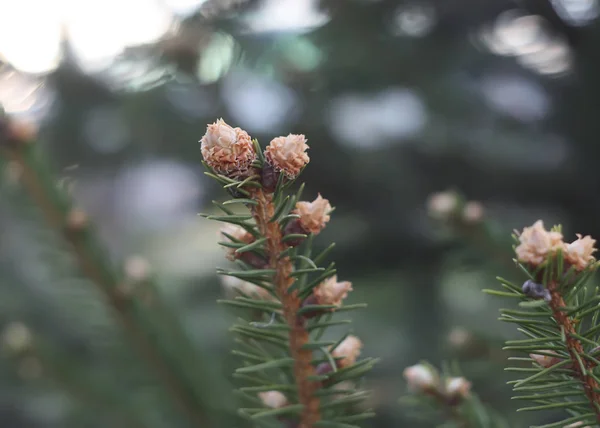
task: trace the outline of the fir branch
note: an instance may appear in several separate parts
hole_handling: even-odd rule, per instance
[[[329,202],[320,195],[313,202],[299,201],[303,186],[292,196],[285,194],[308,162],[304,135],[290,135],[273,139],[263,153],[258,142],[240,128],[232,128],[221,119],[209,126],[201,142],[201,150],[210,176],[220,182],[234,199],[216,205],[225,215],[204,217],[226,223],[220,234],[227,239],[219,243],[225,248],[229,260],[237,264],[237,269],[218,269],[217,273],[225,276],[223,282],[233,296],[222,303],[251,312],[251,321],[241,319],[230,329],[242,338],[236,341],[244,349],[233,351],[244,363],[233,376],[248,382],[252,385],[238,390],[238,394],[254,406],[240,409],[239,413],[257,425],[263,426],[264,419],[275,418],[293,428],[338,427],[356,427],[347,423],[362,420],[372,416],[372,412],[360,408],[359,404],[369,394],[364,391],[348,392],[347,385],[354,391],[354,385],[378,360],[370,358],[357,361],[363,344],[357,337],[347,334],[335,341],[322,341],[321,337],[329,326],[348,324],[346,320],[331,320],[336,313],[359,308],[361,304],[344,306],[343,301],[352,287],[349,281],[338,282],[334,263],[324,267],[319,266],[333,246],[312,259],[312,238],[325,227],[333,210]],[[237,214],[225,207],[238,200],[245,204],[251,215]]]
[[[495,411],[482,403],[477,395],[472,391],[471,384],[467,379],[461,376],[457,367],[450,367],[444,365],[443,370],[439,371],[428,363],[421,363],[404,369],[404,376],[407,382],[411,394],[401,398],[400,402],[419,417],[435,418],[436,422],[444,421],[454,427],[459,428],[508,428],[508,423]]]
[[[557,427],[573,422],[584,424],[600,424],[600,380],[598,376],[598,319],[600,312],[598,301],[598,289],[589,286],[588,282],[598,265],[593,256],[595,240],[577,235],[578,239],[570,243],[565,243],[559,225],[547,232],[541,220],[513,236],[519,245],[515,247],[517,265],[527,278],[521,287],[503,279],[498,278],[505,291],[485,290],[488,294],[519,299],[520,310],[502,310],[501,320],[519,325],[519,331],[526,335],[527,339],[508,341],[505,349],[527,353],[530,358],[511,358],[512,361],[530,361],[534,367],[508,367],[509,371],[525,373],[526,377],[511,383],[515,392],[524,393],[513,398],[532,401],[537,405],[521,408],[520,411],[532,411],[558,409],[565,409],[571,417],[548,426]]]
[[[0,154],[19,169],[20,177],[25,189],[33,203],[37,205],[50,226],[58,230],[71,249],[81,269],[82,273],[103,291],[108,301],[138,352],[172,396],[173,400],[195,425],[201,426],[205,421],[198,411],[198,406],[189,390],[188,386],[182,381],[156,346],[149,340],[146,332],[142,329],[138,315],[138,303],[123,291],[122,284],[99,245],[90,227],[86,214],[73,206],[67,195],[58,188],[49,167],[35,145],[35,133],[26,125],[0,116]]]
[[[596,419],[600,424],[600,388],[596,376],[593,375],[596,364],[593,360],[586,358],[582,343],[577,337],[574,321],[564,310],[567,306],[559,290],[559,285],[557,281],[550,281],[548,288],[551,298],[548,304],[556,321],[559,328],[564,335],[564,339],[566,349],[571,359],[574,375],[581,383],[586,396],[590,403],[592,408],[596,415]]]

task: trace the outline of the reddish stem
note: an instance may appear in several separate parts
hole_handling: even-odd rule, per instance
[[[313,394],[319,387],[319,382],[308,380],[309,376],[315,376],[315,370],[311,362],[313,355],[311,350],[302,347],[310,341],[309,334],[305,327],[304,318],[297,315],[302,303],[297,291],[289,293],[288,289],[294,282],[294,278],[290,276],[293,270],[293,266],[289,257],[280,258],[280,254],[286,249],[286,245],[282,242],[283,235],[278,222],[269,222],[273,215],[275,209],[271,195],[264,193],[262,189],[254,191],[254,197],[258,204],[252,211],[260,231],[267,239],[267,248],[269,256],[269,267],[276,271],[274,281],[275,290],[282,303],[284,317],[290,328],[289,339],[290,352],[294,362],[294,375],[298,392],[299,403],[304,406],[298,428],[313,428],[315,423],[320,420],[319,399]]]

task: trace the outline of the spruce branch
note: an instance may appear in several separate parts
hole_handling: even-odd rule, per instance
[[[83,274],[103,292],[134,347],[183,413],[197,426],[201,426],[205,421],[199,410],[198,403],[194,394],[194,385],[190,385],[176,370],[173,363],[157,345],[149,338],[150,334],[145,330],[143,305],[127,291],[127,283],[115,270],[96,238],[85,212],[75,207],[65,192],[57,186],[53,174],[35,144],[36,135],[33,128],[25,124],[0,116],[0,154],[4,160],[15,166],[18,170],[19,179],[32,202],[38,207],[49,225],[58,231],[71,250]],[[182,332],[172,323],[168,324],[175,329],[173,333],[177,338],[182,339]],[[187,344],[181,350],[189,359],[191,348]]]
[[[294,373],[299,401],[303,408],[300,427],[311,427],[320,419],[319,406],[320,402],[318,397],[313,394],[319,387],[318,382],[309,380],[315,376],[315,370],[312,364],[312,351],[305,347],[310,341],[309,334],[301,318],[298,317],[298,312],[302,303],[297,290],[290,293],[287,291],[294,282],[293,271],[293,266],[289,256],[280,257],[287,248],[283,240],[283,235],[278,223],[271,221],[275,216],[275,208],[270,197],[260,188],[253,192],[254,199],[258,202],[257,206],[252,207],[253,214],[260,232],[266,238],[267,250],[269,257],[269,268],[276,270],[273,281],[276,292],[282,304],[282,313],[289,327],[289,339],[290,353],[294,361]]]
[[[598,289],[588,284],[598,264],[593,256],[595,240],[588,236],[577,235],[578,239],[570,243],[563,242],[563,236],[558,226],[549,231],[545,229],[542,221],[537,221],[534,225],[513,236],[518,243],[515,247],[517,265],[527,278],[521,287],[499,277],[504,291],[484,290],[489,294],[519,300],[520,309],[502,309],[501,320],[519,325],[519,330],[527,338],[507,342],[505,349],[528,354],[528,358],[510,358],[516,362],[527,362],[533,367],[509,367],[510,371],[525,373],[526,377],[512,382],[514,391],[520,393],[515,399],[533,401],[536,405],[519,409],[525,411],[563,409],[570,415],[567,419],[543,427],[561,427],[567,424],[589,425],[600,426],[600,388],[598,350],[599,335],[598,320],[600,313]]]
[[[17,368],[21,375],[49,381],[69,394],[74,401],[84,402],[92,408],[112,413],[123,425],[133,428],[145,428],[146,424],[141,420],[140,415],[134,412],[113,393],[112,389],[108,387],[103,379],[95,379],[91,383],[88,376],[68,364],[64,355],[59,355],[45,348],[50,347],[43,340],[32,332],[27,326],[20,322],[12,322],[6,326],[2,332],[2,347],[5,354]],[[23,367],[28,368],[23,374]]]
[[[261,427],[273,417],[291,428],[312,428],[321,427],[354,428],[353,423],[370,417],[374,414],[361,406],[369,392],[359,390],[357,383],[376,362],[372,357],[357,361],[363,344],[357,337],[347,334],[334,341],[321,339],[330,327],[346,325],[349,321],[332,319],[339,313],[364,307],[360,304],[342,305],[352,287],[350,282],[337,280],[335,263],[321,267],[333,245],[316,256],[312,255],[312,240],[328,224],[333,207],[320,195],[312,202],[301,201],[303,186],[293,193],[290,188],[308,162],[307,146],[303,135],[290,135],[273,139],[263,152],[259,144],[240,128],[232,128],[221,119],[209,126],[200,144],[208,176],[219,182],[234,199],[215,204],[222,214],[204,216],[209,219],[224,222],[221,245],[225,248],[228,259],[236,264],[236,269],[217,269],[231,299],[219,301],[250,315],[248,319],[241,317],[231,330],[239,336],[237,343],[242,348],[232,351],[243,360],[243,365],[233,376],[250,384],[238,390],[238,395],[253,406],[239,409],[239,413]],[[250,214],[231,211],[230,205],[243,204]]]
[[[471,382],[461,375],[458,367],[444,364],[441,371],[426,362],[422,362],[404,369],[404,374],[410,394],[401,398],[400,402],[406,409],[417,417],[432,419],[436,422],[444,422],[444,426],[451,426],[457,428],[508,428],[508,423],[494,410],[482,402],[472,389]]]

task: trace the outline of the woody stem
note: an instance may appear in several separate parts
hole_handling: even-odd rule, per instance
[[[293,265],[289,257],[279,257],[287,247],[282,241],[283,235],[278,222],[268,222],[273,216],[275,209],[271,195],[265,193],[261,188],[254,192],[253,197],[259,203],[253,209],[253,214],[260,231],[267,239],[267,248],[269,256],[269,268],[275,270],[274,283],[275,290],[282,304],[284,317],[290,329],[289,338],[290,355],[294,360],[294,373],[298,394],[299,403],[304,406],[298,428],[312,428],[320,419],[319,400],[314,393],[319,387],[318,382],[309,379],[317,374],[311,362],[313,356],[311,350],[304,347],[311,340],[302,317],[297,316],[302,302],[297,291],[288,292],[289,287],[294,283],[294,278],[290,276],[293,270]]]

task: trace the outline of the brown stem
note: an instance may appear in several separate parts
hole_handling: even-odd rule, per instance
[[[298,428],[313,428],[315,423],[320,420],[319,405],[319,399],[313,394],[319,387],[319,382],[308,380],[309,376],[315,376],[315,370],[311,363],[312,357],[312,351],[302,348],[310,339],[302,318],[297,316],[298,311],[302,303],[296,291],[288,294],[288,288],[293,284],[294,280],[290,275],[293,269],[292,263],[289,257],[280,258],[280,254],[287,248],[282,241],[283,236],[279,224],[275,222],[269,222],[273,215],[275,209],[271,195],[265,194],[262,189],[254,191],[254,197],[259,204],[252,210],[260,231],[267,239],[267,247],[269,255],[269,267],[276,271],[274,281],[275,290],[282,303],[284,317],[290,328],[289,344],[291,355],[295,362],[294,367],[294,375],[298,392],[299,401],[304,407]]]
[[[6,150],[7,157],[22,168],[22,179],[27,192],[32,200],[40,209],[49,224],[61,231],[63,237],[70,244],[77,261],[84,274],[105,293],[119,320],[122,324],[142,358],[146,359],[148,364],[172,395],[175,401],[194,423],[195,426],[204,426],[204,419],[196,412],[197,404],[190,398],[185,388],[179,381],[166,362],[147,337],[145,333],[139,329],[135,317],[130,311],[130,303],[119,291],[119,285],[105,275],[95,256],[81,233],[74,233],[65,227],[65,220],[66,216],[49,195],[43,182],[36,171],[29,163],[22,152],[23,147],[17,147]]]
[[[572,367],[576,377],[581,381],[585,393],[596,416],[597,421],[600,422],[600,395],[598,394],[599,386],[595,379],[586,373],[592,372],[595,367],[594,363],[583,358],[584,352],[582,344],[574,335],[576,332],[574,324],[567,314],[563,309],[566,305],[562,296],[558,290],[558,285],[554,280],[547,285],[551,295],[551,299],[549,305],[558,324],[564,331],[566,339],[566,346],[573,364]],[[582,369],[579,362],[580,360],[585,367],[585,373]]]

